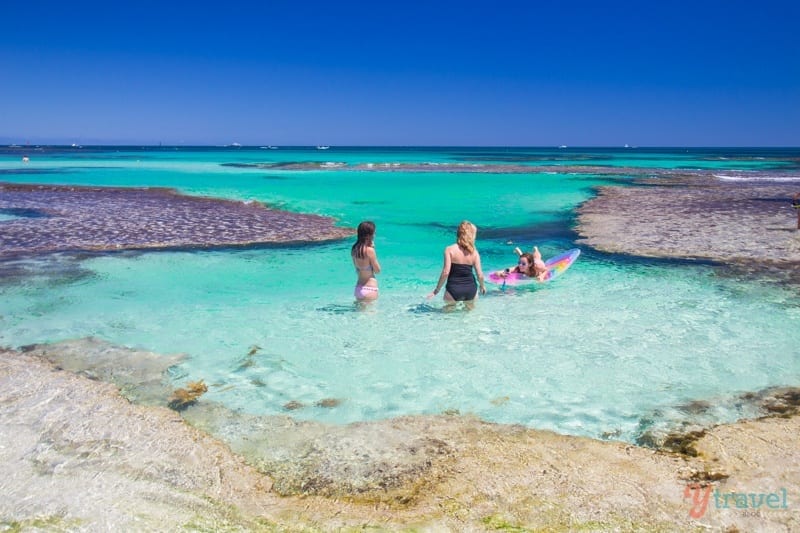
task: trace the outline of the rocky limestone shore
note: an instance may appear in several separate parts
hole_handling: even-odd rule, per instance
[[[800,453],[797,436],[800,424],[795,405],[775,416],[715,427],[691,437],[693,453],[680,453],[485,422],[465,416],[414,416],[338,427],[280,417],[242,417],[200,399],[181,415],[167,408],[151,377],[158,371],[155,357],[91,340],[0,351],[0,517],[0,527],[16,529],[173,531],[182,529],[271,531],[404,530],[490,531],[494,530],[599,531],[792,531],[800,528]],[[103,382],[114,372],[120,380],[144,379],[148,389],[132,404],[116,386]],[[223,442],[200,429],[230,435],[236,429],[246,429],[234,440]],[[91,367],[87,353],[106,352],[106,361]],[[180,358],[164,358],[169,366]]]

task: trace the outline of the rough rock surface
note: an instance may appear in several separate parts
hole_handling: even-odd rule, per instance
[[[730,265],[742,272],[786,279],[800,284],[800,230],[796,229],[797,215],[791,204],[792,195],[798,191],[798,185],[769,182],[730,182],[698,177],[642,180],[639,187],[601,187],[597,196],[579,208],[577,231],[581,237],[578,242],[606,252],[652,257],[711,260]]]
[[[63,370],[39,356],[42,346],[23,352],[0,350],[0,507],[0,527],[63,530],[272,530],[409,529],[464,531],[508,530],[675,531],[790,531],[800,529],[800,451],[797,438],[800,420],[796,415],[747,421],[710,429],[696,438],[694,457],[617,442],[605,442],[512,426],[492,424],[461,416],[414,416],[335,428],[281,417],[258,424],[231,447],[245,452],[250,439],[270,444],[273,461],[244,460],[226,445],[194,427],[166,408],[131,404],[111,385]],[[733,494],[786,494],[787,507],[735,507]],[[258,421],[238,419],[230,422],[204,411],[202,397],[192,423],[222,427]],[[61,350],[55,344],[46,350],[51,356]],[[285,469],[265,474],[278,463]],[[263,449],[259,442],[251,442],[250,449]]]
[[[257,202],[244,202],[182,195],[170,189],[144,188],[85,187],[52,185],[27,185],[0,183],[0,211],[16,214],[17,218],[3,221],[0,233],[0,258],[25,254],[65,251],[100,251],[134,249],[206,248],[276,243],[299,243],[340,239],[353,234],[352,229],[335,226],[333,219],[320,216],[294,213],[270,209]]]

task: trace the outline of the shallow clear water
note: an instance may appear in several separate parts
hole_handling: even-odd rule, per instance
[[[738,161],[702,153],[586,152],[503,150],[332,149],[328,151],[291,150],[130,151],[35,156],[25,167],[41,174],[4,174],[6,181],[87,184],[172,186],[189,193],[259,200],[290,209],[334,216],[350,227],[367,218],[378,223],[376,246],[382,265],[379,302],[362,311],[353,306],[349,243],[220,251],[136,253],[97,256],[75,265],[65,258],[20,264],[30,275],[6,275],[0,287],[0,344],[14,346],[94,335],[115,343],[166,353],[185,352],[192,357],[175,372],[175,383],[202,379],[211,386],[206,397],[243,411],[264,414],[288,413],[283,406],[292,399],[307,405],[291,415],[337,423],[454,410],[499,422],[516,423],[574,434],[634,439],[645,416],[695,399],[720,400],[744,391],[800,383],[800,306],[795,292],[747,280],[721,278],[708,266],[682,262],[656,262],[599,254],[587,249],[565,275],[550,284],[516,290],[493,287],[472,312],[442,312],[441,301],[424,301],[439,275],[442,249],[453,241],[456,224],[465,217],[479,225],[479,246],[486,271],[514,263],[513,247],[538,244],[545,257],[572,247],[571,210],[591,195],[591,186],[605,183],[603,177],[541,173],[517,175],[488,174],[262,170],[219,166],[224,162],[305,161],[390,162],[438,162],[528,158],[567,157],[583,163],[593,157],[614,165],[739,169],[761,162],[766,169],[776,166],[772,159]],[[0,169],[23,168],[14,156],[3,157]],[[343,400],[335,409],[313,404],[328,397]],[[738,416],[734,410],[718,414],[721,420]]]

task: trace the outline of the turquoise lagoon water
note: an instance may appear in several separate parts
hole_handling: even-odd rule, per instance
[[[378,224],[376,247],[382,264],[380,301],[362,311],[353,306],[352,289],[355,279],[349,256],[350,240],[327,244],[194,252],[176,251],[98,255],[76,263],[65,256],[24,262],[0,284],[0,345],[14,346],[92,336],[118,344],[165,353],[186,353],[190,357],[174,372],[175,385],[201,379],[211,386],[206,398],[252,414],[282,414],[339,424],[411,414],[456,411],[503,423],[515,423],[572,434],[633,440],[655,419],[681,413],[680,406],[699,399],[722,406],[711,411],[712,421],[727,421],[748,414],[731,399],[740,393],[780,385],[800,385],[800,303],[795,290],[721,275],[712,266],[682,261],[656,261],[602,254],[587,248],[569,272],[551,284],[516,290],[492,287],[472,312],[442,312],[441,300],[425,301],[440,272],[442,249],[453,241],[457,222],[467,218],[479,226],[478,244],[486,271],[514,264],[513,247],[538,244],[545,257],[576,246],[571,228],[573,209],[592,195],[593,186],[611,183],[608,175],[539,173],[515,174],[444,172],[364,172],[344,169],[299,171],[228,166],[222,163],[308,162],[557,165],[580,164],[757,172],[760,178],[796,179],[796,152],[777,150],[688,150],[394,149],[326,149],[77,149],[30,151],[31,161],[23,166],[16,153],[0,154],[1,179],[15,182],[174,187],[187,193],[265,202],[278,208],[329,215],[348,227],[369,218]],[[343,400],[335,409],[313,406],[325,397]],[[283,406],[294,399],[308,407],[287,412]]]

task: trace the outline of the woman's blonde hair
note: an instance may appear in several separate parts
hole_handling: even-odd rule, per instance
[[[459,224],[457,232],[457,244],[465,253],[470,254],[475,250],[475,240],[477,232],[477,227],[466,219]]]

